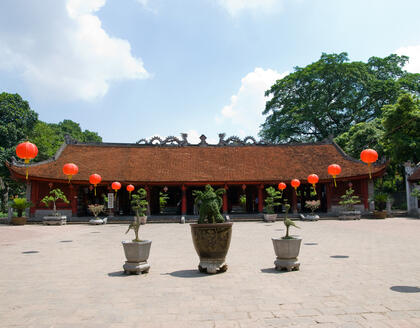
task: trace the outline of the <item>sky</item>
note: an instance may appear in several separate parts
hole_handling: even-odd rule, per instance
[[[55,123],[68,119],[78,122],[82,128],[97,132],[105,142],[135,142],[142,138],[176,136],[188,132],[190,142],[196,143],[200,134],[206,134],[209,143],[217,143],[219,133],[242,138],[249,135],[256,137],[264,120],[263,112],[266,100],[264,93],[277,80],[292,72],[295,66],[303,67],[318,60],[322,53],[348,52],[350,60],[366,60],[372,56],[384,57],[392,53],[404,54],[411,57],[406,70],[420,73],[420,0],[151,0],[1,0],[0,5],[0,92],[19,93],[44,122]]]

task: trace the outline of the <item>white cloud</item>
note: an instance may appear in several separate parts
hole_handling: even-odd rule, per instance
[[[94,14],[105,5],[106,0],[69,0],[65,3],[61,1],[51,0],[44,0],[41,5],[38,1],[16,0],[7,0],[0,3],[0,69],[16,72],[27,84],[36,96],[51,98],[60,98],[90,100],[104,96],[107,92],[111,82],[129,79],[141,79],[149,77],[141,59],[133,56],[131,52],[131,47],[128,41],[110,36],[102,27],[100,19]]]
[[[409,62],[406,64],[405,69],[410,72],[415,73],[420,73],[420,45],[414,45],[416,46],[412,46],[402,47],[396,50],[397,55],[405,55],[409,57]]]
[[[274,9],[278,9],[281,5],[282,0],[217,0],[218,2],[230,15],[235,16],[241,12],[245,10],[259,10],[265,12],[269,12]]]
[[[265,104],[268,98],[264,96],[265,91],[269,89],[273,85],[275,81],[282,78],[288,74],[288,72],[280,73],[274,70],[270,69],[265,70],[261,68],[256,68],[253,72],[248,73],[241,81],[241,86],[236,94],[232,95],[230,103],[221,109],[221,115],[216,117],[216,122],[221,124],[227,121],[236,126],[240,137],[244,137],[248,135],[256,136],[259,130],[259,126],[263,123],[264,119],[262,112],[265,108]]]

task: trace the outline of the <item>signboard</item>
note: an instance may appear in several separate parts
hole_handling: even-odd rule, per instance
[[[113,209],[114,207],[114,193],[108,193],[108,207],[109,209]]]

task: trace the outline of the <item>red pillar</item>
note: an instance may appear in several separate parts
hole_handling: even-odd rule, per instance
[[[261,213],[263,212],[264,199],[263,198],[263,191],[264,185],[262,184],[261,183],[258,187],[258,212]]]
[[[223,195],[223,213],[226,214],[228,213],[228,200],[227,193],[228,187],[226,183],[224,186],[225,191],[226,191]]]
[[[31,180],[31,199],[32,203],[36,206],[30,207],[30,216],[33,216],[35,213],[35,211],[39,201],[39,182],[37,181]]]
[[[292,209],[292,213],[296,214],[297,212],[297,200],[296,189],[292,190],[292,203],[291,205]]]
[[[78,187],[76,187],[72,185],[70,185],[70,192],[71,202],[70,200],[72,212],[72,216],[76,216],[77,214],[77,193]]]
[[[186,215],[187,213],[187,200],[186,189],[185,185],[182,185],[182,198],[181,211],[182,215]]]
[[[368,199],[369,198],[368,191],[368,181],[366,178],[365,180],[361,180],[361,190],[363,201],[364,207],[367,212],[369,210],[369,206]]]

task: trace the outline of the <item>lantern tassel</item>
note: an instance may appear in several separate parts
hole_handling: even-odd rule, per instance
[[[129,198],[131,201],[131,191],[129,191]]]
[[[96,185],[94,185],[94,194],[96,197]]]
[[[29,158],[25,158],[25,161],[24,162],[26,165],[29,164],[30,159]],[[28,180],[28,167],[26,167],[26,180]]]
[[[334,186],[337,187],[336,180],[336,176],[334,175],[333,174]]]
[[[369,177],[371,179],[372,179],[371,172],[371,163],[368,163]]]
[[[297,189],[297,187],[294,187],[295,189],[296,196],[298,196]]]
[[[71,181],[70,183],[72,176],[73,175],[69,175],[68,178],[68,182],[70,185]]]
[[[315,184],[313,184],[313,188],[315,195],[317,195],[316,188]]]

